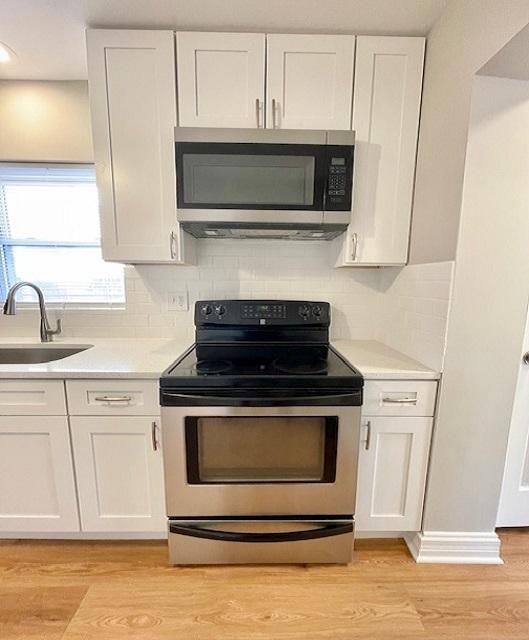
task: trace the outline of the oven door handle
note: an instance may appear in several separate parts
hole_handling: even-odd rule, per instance
[[[310,540],[341,535],[353,532],[353,522],[333,524],[326,525],[320,528],[297,531],[261,533],[255,532],[235,532],[209,529],[205,527],[193,526],[180,524],[170,523],[169,528],[170,533],[205,539],[233,542],[260,543],[292,542],[296,541]]]
[[[209,403],[214,402],[224,402],[228,400],[248,404],[264,403],[273,405],[307,401],[315,401],[350,399],[355,395],[355,392],[339,393],[333,393],[321,395],[296,395],[290,396],[274,395],[255,397],[231,395],[218,396],[206,394],[200,394],[178,393],[162,391],[162,397],[171,398],[208,401]]]

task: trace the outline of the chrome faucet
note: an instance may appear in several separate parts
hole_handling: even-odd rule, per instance
[[[32,288],[37,293],[40,311],[40,336],[41,342],[52,342],[53,336],[61,333],[61,320],[58,319],[55,329],[51,328],[47,315],[43,294],[40,288],[31,282],[26,282],[22,281],[15,284],[9,290],[4,304],[3,311],[4,315],[16,315],[16,307],[15,294],[21,287],[28,286]]]

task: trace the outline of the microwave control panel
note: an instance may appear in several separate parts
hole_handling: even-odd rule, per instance
[[[352,184],[353,162],[353,147],[345,149],[341,147],[329,149],[327,172],[328,177],[325,189],[325,210],[347,211],[351,209]]]

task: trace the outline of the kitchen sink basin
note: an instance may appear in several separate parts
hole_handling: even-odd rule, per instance
[[[30,364],[45,363],[62,359],[67,357],[85,351],[94,345],[63,345],[59,346],[55,345],[16,345],[18,346],[10,345],[8,346],[0,346],[0,365],[5,364]]]

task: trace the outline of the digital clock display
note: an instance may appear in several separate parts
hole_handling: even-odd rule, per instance
[[[242,308],[242,318],[249,319],[273,319],[277,320],[282,319],[286,319],[286,306],[281,304],[245,304]]]

